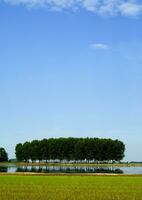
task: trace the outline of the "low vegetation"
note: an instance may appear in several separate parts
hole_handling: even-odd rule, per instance
[[[140,176],[81,176],[26,176],[18,175],[12,176],[5,175],[0,177],[0,200],[28,200],[26,199],[34,200],[47,200],[45,199],[52,200],[95,200],[93,199],[100,200],[142,200],[142,177]]]

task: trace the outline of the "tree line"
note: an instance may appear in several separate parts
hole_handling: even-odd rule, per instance
[[[33,161],[31,162],[37,161],[41,162],[42,161],[48,162],[50,160],[55,160],[64,161],[62,160],[71,161],[84,161],[82,160],[91,161],[118,161],[122,160],[124,156],[125,146],[123,142],[118,140],[107,139],[95,138],[50,138],[48,139],[38,140],[34,140],[30,142],[28,141],[22,144],[22,143],[17,144],[15,148],[16,157],[17,161],[22,161],[26,162]]]

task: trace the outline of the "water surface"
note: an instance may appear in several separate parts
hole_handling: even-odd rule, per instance
[[[0,169],[0,173],[5,172],[9,173],[22,172],[31,172],[48,173],[107,173],[124,174],[142,174],[142,167],[120,167],[112,166],[106,167],[82,166],[1,166]]]

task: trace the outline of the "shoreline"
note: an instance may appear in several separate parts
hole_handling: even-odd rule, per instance
[[[104,176],[108,177],[111,176],[117,177],[115,176],[119,177],[117,176],[124,177],[142,177],[142,174],[117,174],[109,173],[111,174],[107,173],[43,173],[27,172],[22,172],[8,173],[2,172],[4,173],[0,173],[0,177],[3,176]]]
[[[119,163],[112,164],[108,163],[110,164],[104,163],[100,164],[94,163],[34,163],[36,162],[32,163],[16,162],[8,162],[4,163],[6,162],[2,163],[4,162],[0,163],[1,168],[3,166],[10,166],[8,167],[13,166],[40,166],[38,167],[43,166],[75,166],[73,167],[82,166],[98,167],[142,167],[142,163],[121,163],[123,164]]]

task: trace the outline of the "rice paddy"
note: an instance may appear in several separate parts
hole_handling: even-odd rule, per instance
[[[0,178],[0,200],[59,200],[116,200],[142,200],[142,176],[41,176],[34,176],[28,175],[30,176],[18,175],[2,175]]]

